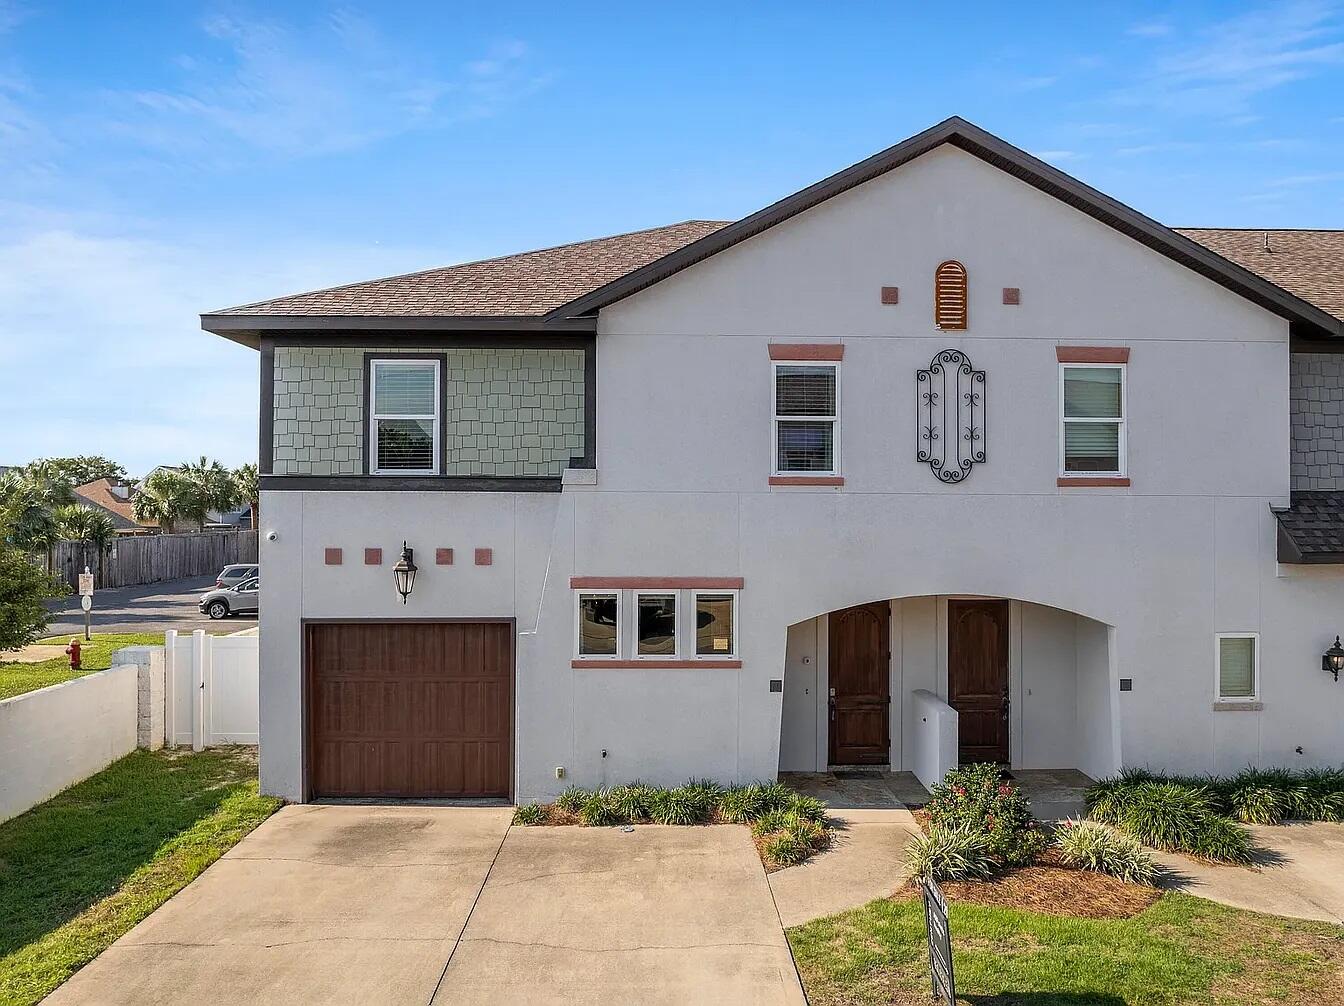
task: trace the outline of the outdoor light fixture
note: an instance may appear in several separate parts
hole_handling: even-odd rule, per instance
[[[1322,655],[1322,669],[1332,674],[1337,682],[1340,674],[1344,669],[1344,649],[1341,645],[1341,638],[1337,635],[1334,644]]]
[[[405,604],[413,589],[417,568],[413,561],[413,551],[404,540],[399,560],[393,568],[393,572],[397,590]],[[1341,658],[1344,658],[1344,650],[1340,650]]]

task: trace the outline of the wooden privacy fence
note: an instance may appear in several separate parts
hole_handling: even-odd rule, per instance
[[[118,538],[115,544],[115,555],[106,552],[99,558],[96,548],[76,542],[58,542],[53,553],[53,572],[74,590],[77,586],[77,577],[86,564],[95,572],[95,582],[98,588],[138,585],[182,578],[214,575],[229,563],[256,562],[258,555],[257,531],[227,531],[183,534],[168,534]]]

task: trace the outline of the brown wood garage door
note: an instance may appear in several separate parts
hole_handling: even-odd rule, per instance
[[[511,781],[514,659],[511,623],[344,623],[305,626],[309,785],[310,797],[509,797]]]

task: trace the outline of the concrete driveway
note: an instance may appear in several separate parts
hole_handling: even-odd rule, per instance
[[[803,996],[765,876],[745,828],[510,829],[510,807],[305,806],[285,808],[53,994],[49,1004],[139,1004],[160,1002],[297,1004],[562,1003],[804,1003]]]

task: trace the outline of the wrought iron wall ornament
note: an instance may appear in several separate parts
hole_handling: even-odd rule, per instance
[[[986,460],[985,427],[985,371],[973,369],[968,357],[959,350],[948,349],[935,354],[929,368],[917,371],[917,461],[927,463],[940,481],[951,484],[964,480],[975,464]]]

